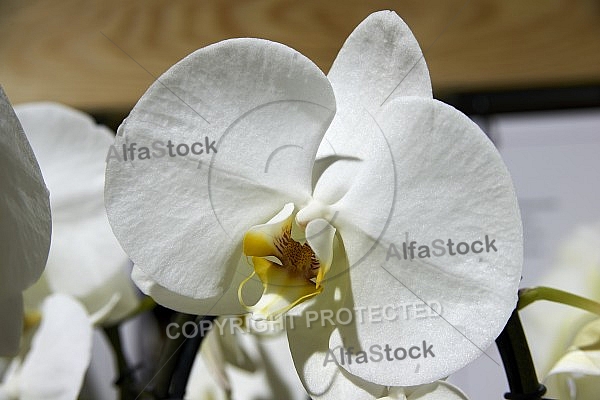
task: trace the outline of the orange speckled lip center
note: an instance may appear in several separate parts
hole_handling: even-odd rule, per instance
[[[277,257],[281,262],[282,267],[291,272],[289,273],[302,275],[307,280],[313,280],[317,275],[320,264],[314,252],[307,243],[302,244],[291,238],[291,227],[285,227],[281,235],[274,240],[274,244],[280,254]]]

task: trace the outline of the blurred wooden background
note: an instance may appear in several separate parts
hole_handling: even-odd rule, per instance
[[[328,70],[337,52],[352,29],[371,12],[382,9],[393,9],[408,23],[423,48],[437,96],[460,91],[570,86],[600,83],[600,0],[338,0],[136,0],[132,1],[48,0],[0,0],[0,82],[13,103],[38,100],[55,100],[92,112],[127,112],[156,77],[181,58],[196,49],[225,38],[251,36],[282,42],[295,48],[316,62],[324,71]]]

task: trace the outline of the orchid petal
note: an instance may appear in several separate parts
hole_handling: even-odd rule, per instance
[[[600,351],[583,351],[578,349],[574,349],[566,353],[557,363],[549,373],[544,382],[548,389],[548,394],[553,396],[562,400],[574,399],[593,399],[597,397],[598,387],[598,380],[600,376]]]
[[[573,398],[582,399],[593,398],[592,393],[597,393],[598,386],[597,381],[600,374],[600,319],[597,319],[585,325],[578,333],[573,340],[573,345],[567,353],[557,362],[549,373],[546,379],[549,390],[554,391],[551,393],[560,393],[562,398],[568,399]]]
[[[285,334],[264,335],[256,334],[247,334],[241,336],[240,340],[247,353],[254,355],[256,364],[260,366],[259,373],[264,376],[264,384],[260,386],[254,395],[248,394],[248,399],[264,398],[298,400],[304,400],[306,397],[306,393],[293,367],[293,362],[289,350],[289,343]],[[238,377],[238,373],[243,371],[237,370],[231,374],[233,382],[239,381],[238,385],[243,385],[244,381]],[[248,392],[240,387],[237,391],[234,389],[234,398]]]
[[[314,283],[308,281],[302,276],[291,274],[279,265],[267,259],[258,257],[253,257],[254,268],[264,287],[264,292],[260,299],[255,305],[245,307],[258,319],[270,319],[277,318],[298,304],[321,293],[322,289],[316,287]]]
[[[460,389],[453,385],[444,381],[437,381],[432,383],[428,384],[411,387],[390,387],[387,395],[378,399],[382,400],[469,400]]]
[[[320,267],[315,282],[317,290],[321,285],[332,265],[333,259],[333,249],[334,237],[336,230],[329,222],[323,219],[314,219],[307,224],[306,229],[306,240],[314,252],[317,258],[320,262]]]
[[[409,28],[394,11],[382,11],[371,14],[349,36],[339,53],[328,75],[335,93],[337,104],[337,114],[318,151],[319,161],[331,157],[342,158],[321,179],[315,191],[315,197],[321,197],[329,203],[340,198],[347,190],[354,177],[359,173],[361,165],[359,161],[380,163],[390,165],[387,149],[375,125],[368,118],[370,114],[376,114],[384,104],[397,97],[414,96],[432,98],[432,90],[427,66],[419,45]],[[378,188],[387,186],[384,177]],[[370,176],[372,181],[380,177]]]
[[[240,317],[220,318],[214,321],[216,326],[210,330],[203,341],[201,349],[195,361],[186,392],[186,399],[205,399],[203,393],[223,396],[228,399],[248,400],[257,399],[278,399],[301,400],[305,399],[305,393],[294,370],[289,352],[286,335],[282,334],[266,335],[249,333],[238,324]]]
[[[204,400],[208,399],[213,400],[226,400],[230,398],[228,388],[222,384],[218,378],[214,376],[215,373],[219,373],[221,371],[215,371],[207,360],[206,361],[200,352],[196,357],[190,374],[186,391],[185,400]]]
[[[329,337],[333,328],[329,324],[318,321],[310,321],[303,317],[293,317],[293,322],[289,323],[288,334],[290,349],[299,376],[310,397],[316,400],[324,400],[345,398],[359,400],[370,400],[380,397],[384,392],[384,387],[361,379],[352,375],[339,366],[333,354],[336,350],[329,350],[328,343]]]
[[[218,386],[227,392],[231,390],[230,382],[225,371],[225,350],[230,350],[224,348],[223,344],[225,343],[224,336],[227,334],[226,331],[218,332],[213,328],[204,338],[200,352],[196,360],[202,359],[202,362],[206,364],[206,368],[204,368],[199,372],[206,375],[205,371],[207,371],[211,374],[218,384]],[[237,346],[234,345],[233,354],[240,353],[243,355],[239,358],[244,358],[243,350]],[[195,364],[193,368],[197,368]]]
[[[348,111],[350,104],[361,104],[371,112],[375,112],[385,102],[399,96],[419,96],[431,98],[432,92],[428,69],[419,45],[411,31],[401,18],[394,11],[381,11],[369,15],[349,36],[340,51],[331,68],[328,77],[332,84],[340,110]]]
[[[348,281],[347,264],[342,244],[336,238],[333,249],[334,255],[328,278],[323,287],[323,292],[313,300],[300,316],[288,316],[287,331],[290,350],[298,374],[306,390],[312,398],[322,400],[343,398],[362,399],[373,399],[383,394],[384,390],[382,386],[371,383],[350,374],[340,367],[329,346],[329,338],[336,329],[333,323],[344,303],[344,296],[351,296],[348,292]],[[341,314],[340,319],[347,319],[348,314],[345,309]]]
[[[548,392],[547,397],[551,395],[554,398],[562,400],[594,400],[598,398],[599,382],[598,384],[599,379],[598,375],[584,375],[580,376],[566,375],[565,378],[560,380],[560,389],[556,390],[550,379],[560,377],[560,375],[555,375],[544,381],[548,388]]]
[[[45,266],[50,245],[51,221],[48,194],[38,163],[20,124],[4,92],[0,86],[0,296],[7,301],[1,305],[3,314],[8,319],[3,319],[0,334],[6,341],[2,340],[0,346],[0,356],[14,354],[18,348],[18,338],[15,334],[21,330],[22,310],[17,312],[16,303],[22,291],[35,282],[41,274]]]
[[[0,354],[4,356],[7,355],[15,355],[19,348],[20,340],[23,329],[23,297],[21,293],[0,298],[0,321],[2,321],[2,325],[0,331]]]
[[[143,293],[151,297],[159,304],[180,312],[197,315],[237,315],[246,313],[247,311],[240,303],[237,296],[239,286],[252,272],[252,267],[245,257],[241,257],[236,270],[234,274],[232,283],[226,291],[222,294],[213,298],[201,299],[196,299],[184,296],[176,292],[171,291],[158,284],[151,278],[140,268],[134,266],[132,273],[132,279]],[[263,291],[263,287],[258,279],[252,279],[244,286],[244,299],[250,303],[254,303],[258,301]]]
[[[573,375],[600,375],[600,350],[592,351],[585,351],[576,349],[568,352],[561,358],[550,372],[548,376],[565,373]]]
[[[227,363],[224,358],[229,354],[229,350],[232,350],[233,354],[240,353],[245,357],[246,355],[243,350],[235,342],[232,349],[226,348],[225,343],[231,340],[235,340],[234,335],[228,335],[226,330],[219,332],[214,328],[206,334],[203,340],[201,348],[195,359],[186,390],[186,400],[221,399],[225,400],[231,398],[231,387],[230,380],[226,372]]]
[[[0,160],[0,186],[2,190],[0,198],[0,216],[2,220],[0,227],[0,253],[2,257],[2,268],[0,268],[0,292],[4,294],[19,292],[34,283],[43,271],[49,249],[51,224],[48,194],[37,160],[18,120],[2,88],[0,88]]]
[[[127,144],[149,145],[157,140],[188,144],[215,141],[214,153],[192,156],[122,162],[112,159],[108,161],[106,190],[107,206],[114,231],[135,264],[159,284],[170,291],[198,299],[217,297],[227,290],[241,252],[239,244],[246,229],[270,219],[285,203],[307,201],[311,191],[311,170],[318,145],[335,112],[335,102],[329,82],[319,69],[305,57],[284,45],[256,39],[237,39],[223,42],[198,50],[175,65],[155,82],[141,99],[119,130],[115,144],[118,149]]]
[[[467,396],[457,387],[445,381],[437,381],[432,383],[408,388],[404,388],[408,396],[406,400],[468,400]]]
[[[104,174],[106,152],[113,140],[113,135],[107,128],[97,125],[88,115],[62,105],[51,103],[29,103],[15,108],[42,168],[44,177],[51,192],[50,198],[53,222],[53,235],[45,276],[52,291],[70,294],[83,302],[91,313],[95,313],[112,300],[115,291],[119,292],[121,298],[105,322],[113,322],[126,315],[136,307],[138,302],[134,289],[128,280],[125,271],[127,258],[110,229],[103,202]]]
[[[113,293],[109,300],[99,309],[94,312],[94,313],[89,315],[89,318],[93,325],[98,325],[105,321],[109,320],[110,316],[114,311],[121,299],[121,295],[118,293]]]
[[[244,236],[243,245],[243,251],[246,256],[259,257],[274,256],[280,258],[281,254],[275,243],[275,238],[282,235],[282,231],[291,230],[292,226],[292,218],[294,207],[294,203],[288,203],[283,207],[281,211],[268,221],[267,223],[254,226],[249,229]]]
[[[25,400],[34,399],[63,400],[76,399],[82,384],[84,375],[90,361],[91,353],[92,327],[85,310],[78,302],[68,296],[61,294],[55,294],[47,298],[42,308],[42,322],[33,339],[32,346],[23,363],[20,375],[20,399]]]
[[[19,387],[20,359],[16,358],[1,360],[5,363],[0,371],[2,374],[0,385],[0,400],[11,400],[18,399],[19,395]]]
[[[515,306],[522,262],[522,231],[517,202],[509,175],[493,145],[472,121],[452,108],[438,101],[408,97],[396,99],[374,118],[387,141],[393,161],[391,170],[368,170],[358,175],[352,187],[332,208],[338,212],[336,226],[343,240],[349,260],[353,299],[349,307],[385,306],[406,302],[428,308],[428,301],[441,304],[442,312],[429,318],[397,318],[370,324],[355,324],[356,336],[350,335],[346,326],[340,326],[340,336],[331,338],[330,349],[337,346],[367,348],[373,345],[418,346],[429,358],[397,360],[378,363],[343,365],[349,372],[371,382],[397,386],[421,384],[445,377],[482,354],[500,332]],[[494,247],[463,255],[447,252],[439,257],[429,256],[411,259],[403,256],[402,243],[413,241],[431,246],[438,239],[442,241],[466,242],[493,241]],[[392,189],[381,189],[376,178],[387,174],[394,176]],[[380,208],[364,207],[366,199]],[[365,167],[380,167],[384,165],[372,162]],[[432,345],[435,356],[425,350]]]
[[[367,233],[375,239],[384,229],[391,211],[395,191],[394,178],[394,159],[387,135],[383,134],[374,117],[365,108],[357,108],[346,114],[338,113],[332,123],[323,142],[326,146],[322,146],[319,151],[320,155],[332,152],[333,156],[324,155],[320,160],[331,158],[336,159],[321,174],[315,186],[313,196],[316,201],[324,205],[328,205],[326,218],[335,226],[341,216],[338,204],[340,201],[349,202],[350,197],[352,203],[346,207],[345,217],[365,219],[369,229]],[[371,245],[367,242],[359,245],[368,247],[364,249],[355,248],[359,243],[353,243],[353,250],[366,252]],[[356,215],[349,216],[350,211]]]
[[[119,377],[116,356],[113,348],[102,329],[94,329],[92,336],[92,345],[91,358],[78,399],[101,400],[119,400],[119,392],[118,387],[114,384]],[[124,341],[123,345],[125,350],[125,354],[130,365],[139,365],[143,363],[131,357],[130,346],[125,341],[129,339],[127,332],[123,331],[124,326],[129,325],[134,319],[130,319],[124,322],[119,329],[121,333],[121,337]],[[144,330],[144,335],[138,335],[132,338],[139,346],[145,346],[146,352],[151,348],[159,348],[158,342],[154,342],[157,346],[149,346],[145,343],[148,338],[153,338],[158,331],[149,332]],[[156,353],[150,355],[148,351],[147,355],[154,363],[156,360]]]

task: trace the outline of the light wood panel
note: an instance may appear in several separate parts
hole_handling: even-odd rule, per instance
[[[245,36],[261,37],[285,43],[299,50],[327,71],[344,39],[358,23],[371,12],[380,9],[394,9],[410,25],[425,52],[436,93],[458,90],[480,90],[503,87],[523,88],[600,82],[600,0],[423,0],[419,1],[349,0],[178,0],[91,1],[87,0],[5,0],[0,3],[0,81],[13,102],[54,99],[89,111],[129,109],[156,77],[178,60],[199,47],[227,38]]]

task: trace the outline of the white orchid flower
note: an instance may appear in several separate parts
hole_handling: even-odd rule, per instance
[[[16,106],[15,110],[41,166],[42,172],[49,189],[53,224],[52,241],[45,271],[36,291],[47,290],[30,297],[40,302],[48,293],[64,293],[73,296],[84,304],[88,312],[97,322],[109,324],[117,321],[132,311],[138,305],[138,300],[126,270],[128,259],[111,232],[105,211],[103,193],[105,160],[106,152],[114,139],[109,129],[95,123],[91,117],[79,111],[54,103],[30,103]]]
[[[0,86],[0,322],[0,356],[12,356],[18,352],[21,334],[23,329],[23,304],[22,291],[33,284],[42,274],[46,261],[50,244],[51,220],[48,193],[39,166],[28,141],[18,120],[2,88]]]
[[[41,324],[33,336],[30,347],[25,354],[14,359],[5,375],[0,383],[0,400],[36,400],[40,399],[55,400],[76,400],[91,357],[92,329],[86,310],[78,301],[67,295],[58,293],[51,295],[44,300],[41,307]]]
[[[368,17],[348,38],[327,77],[303,55],[283,45],[259,39],[228,40],[200,49],[173,66],[148,89],[119,129],[114,147],[108,152],[106,192],[109,219],[117,237],[136,266],[133,277],[140,288],[162,304],[182,311],[214,315],[251,313],[259,319],[291,314],[296,325],[288,327],[289,345],[299,375],[312,398],[336,398],[353,381],[385,387],[417,385],[443,378],[482,354],[501,331],[516,304],[522,259],[522,231],[517,203],[510,177],[493,145],[473,122],[456,110],[432,98],[428,71],[416,39],[394,12],[379,12]],[[373,350],[383,352],[387,345],[393,351],[373,362],[346,362],[346,355]],[[398,311],[408,305],[425,308],[428,318]],[[377,398],[374,393],[364,390],[345,399]]]

